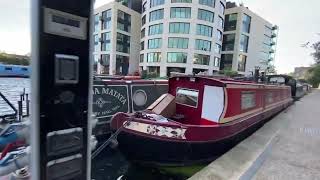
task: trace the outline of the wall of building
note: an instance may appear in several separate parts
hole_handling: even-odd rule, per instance
[[[235,45],[233,51],[223,51],[222,54],[233,54],[232,70],[237,71],[241,74],[245,75],[249,75],[253,72],[256,67],[258,67],[263,71],[267,71],[268,65],[273,63],[274,59],[276,43],[276,37],[272,36],[275,35],[275,31],[266,31],[266,27],[269,27],[271,30],[274,26],[271,23],[262,18],[250,10],[246,7],[242,6],[239,6],[227,9],[226,10],[226,15],[231,14],[238,13],[237,20],[236,31],[225,31],[224,34],[236,34],[235,39]],[[248,50],[247,52],[240,51],[240,40],[242,34],[243,34],[249,37]],[[242,22],[245,14],[251,17],[250,33],[246,33],[242,31],[243,26]],[[238,70],[239,55],[243,55],[247,56],[246,67],[244,72]],[[275,43],[274,45],[270,45],[265,44],[265,36],[269,36]],[[266,54],[263,55],[263,52],[267,53],[269,57],[266,60],[265,56]]]
[[[110,50],[106,51],[101,51],[101,41],[98,43],[99,49],[93,53],[95,57],[96,61],[98,61],[97,73],[102,74],[104,73],[102,69],[105,68],[99,63],[102,54],[109,54],[110,56],[109,74],[112,75],[118,74],[116,73],[117,55],[125,56],[129,58],[129,65],[128,74],[133,74],[138,71],[138,66],[140,46],[140,40],[141,18],[141,14],[117,2],[112,2],[95,9],[94,14],[100,16],[101,16],[104,11],[111,9],[111,25],[110,29],[104,30],[101,29],[102,23],[99,19],[99,26],[98,30],[94,32],[94,35],[98,35],[99,38],[101,38],[103,33],[110,32],[111,41],[110,44]],[[130,32],[123,31],[118,28],[117,24],[118,14],[118,9],[130,15],[131,17],[131,28]],[[130,37],[130,53],[117,52],[117,33],[121,33]],[[122,74],[125,75],[127,74]]]

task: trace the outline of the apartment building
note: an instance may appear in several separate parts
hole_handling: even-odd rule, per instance
[[[252,74],[257,67],[263,72],[267,72],[269,65],[274,62],[275,52],[276,52],[277,36],[278,27],[259,16],[246,7],[242,5],[237,6],[236,3],[227,2],[226,6],[225,21],[223,40],[221,63],[221,70],[230,70],[237,71],[239,74],[248,75]]]
[[[267,71],[269,66],[273,63],[276,50],[276,44],[278,27],[272,24],[242,5],[238,5],[222,0],[115,0],[96,9],[95,10],[94,43],[94,58],[97,66],[96,70],[98,74],[126,75],[144,71],[150,74],[155,74],[160,77],[169,76],[171,72],[178,72],[190,74],[196,74],[201,73],[211,75],[221,70],[232,70],[244,75],[250,75],[256,67],[263,71]]]
[[[141,0],[115,0],[94,10],[94,48],[93,53],[95,64],[95,70],[97,74],[122,75],[133,74],[138,71],[140,46],[141,13]]]
[[[143,0],[142,9],[141,45],[140,60],[139,62],[140,70],[147,70],[148,73],[155,73],[161,76],[169,76],[171,72],[178,72],[190,74],[193,73],[203,73],[211,75],[215,72],[219,71],[222,43],[223,26],[224,22],[224,14],[226,2],[218,0]]]

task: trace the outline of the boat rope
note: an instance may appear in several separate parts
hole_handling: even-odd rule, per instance
[[[128,119],[124,124],[123,122],[123,124],[115,133],[111,134],[111,135],[101,146],[100,145],[98,149],[97,147],[97,150],[92,153],[91,158],[93,159],[99,155],[102,151],[103,150],[112,142],[112,140],[116,139],[118,135],[127,124],[133,120],[133,118]]]

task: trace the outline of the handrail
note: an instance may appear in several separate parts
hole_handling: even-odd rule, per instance
[[[0,116],[0,118],[3,118],[15,116],[16,117],[18,113],[18,111],[10,101],[0,92],[0,96],[3,100],[4,98],[4,100],[11,108],[14,112],[14,114],[9,114]]]

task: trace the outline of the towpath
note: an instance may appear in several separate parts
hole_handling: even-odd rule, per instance
[[[314,90],[314,92],[306,96],[292,106],[282,117],[285,121],[285,125],[281,128],[277,139],[273,144],[269,154],[261,166],[254,175],[252,179],[257,180],[316,180],[320,179],[320,90]]]

